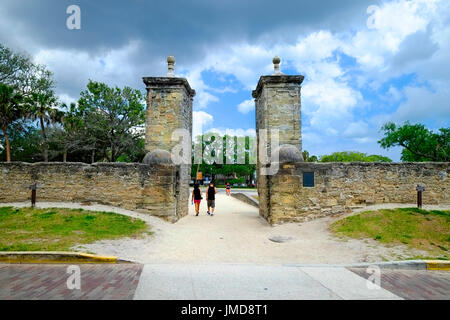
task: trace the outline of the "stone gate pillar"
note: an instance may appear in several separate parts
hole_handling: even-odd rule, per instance
[[[269,76],[261,76],[256,89],[251,93],[255,100],[258,159],[257,165],[258,189],[260,208],[260,215],[271,223],[276,223],[285,215],[295,211],[289,196],[293,194],[287,192],[295,188],[296,184],[292,175],[295,163],[304,161],[302,156],[301,119],[301,87],[304,77],[300,75],[285,75],[281,73],[279,68],[280,58],[276,57],[272,60],[274,64],[274,74]],[[272,141],[274,129],[278,129],[279,148],[275,147],[275,141]],[[264,165],[261,161],[261,152],[265,152],[271,160]],[[279,169],[273,175],[267,168],[271,166]],[[267,142],[262,146],[261,141],[262,137],[267,137]],[[265,130],[265,135],[259,130]],[[278,158],[274,157],[278,152]]]
[[[173,73],[173,67],[175,60],[173,56],[169,56],[167,60],[168,61],[169,71],[166,77],[144,77],[143,80],[146,86],[147,92],[147,109],[146,138],[146,150],[150,152],[158,149],[170,152],[177,142],[172,141],[172,133],[177,129],[185,129],[192,133],[192,101],[196,91],[191,88],[188,82],[185,78],[175,77]]]
[[[158,166],[173,166],[173,174],[166,175],[160,179],[172,179],[174,188],[173,193],[174,202],[173,215],[169,212],[169,220],[175,220],[188,214],[189,180],[190,182],[190,164],[173,165],[171,158],[171,153],[173,149],[181,141],[172,141],[172,135],[175,130],[180,129],[186,130],[189,134],[189,144],[191,144],[192,128],[192,105],[195,92],[190,86],[187,79],[174,76],[174,68],[175,60],[173,56],[167,57],[168,67],[168,74],[164,77],[144,77],[142,81],[146,84],[147,96],[145,146],[147,153],[143,162],[147,164]],[[171,192],[170,189],[165,192]]]

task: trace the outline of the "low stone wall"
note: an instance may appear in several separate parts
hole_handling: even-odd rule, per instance
[[[16,162],[8,163],[0,162],[0,203],[30,201],[31,193],[29,189],[30,184],[37,183],[37,201],[96,203],[120,207],[131,210],[135,210],[164,218],[170,221],[175,221],[187,214],[187,198],[181,190],[180,183],[187,179],[181,175],[186,173],[178,166],[158,164],[158,165],[111,163],[96,163],[91,165],[82,163],[26,163]]]
[[[237,193],[233,192],[232,194],[231,192],[231,196],[237,199],[255,207],[259,208],[259,205],[258,200],[254,199],[250,196],[246,194],[242,193]]]
[[[276,224],[285,222],[306,221],[319,217],[347,212],[355,208],[373,204],[388,203],[416,203],[417,199],[416,185],[420,184],[426,187],[423,197],[423,204],[450,204],[450,175],[449,163],[296,163],[294,164],[282,164],[277,175],[259,177],[258,188],[260,207],[260,214],[272,224]],[[303,187],[303,176],[304,172],[314,173],[314,187]]]

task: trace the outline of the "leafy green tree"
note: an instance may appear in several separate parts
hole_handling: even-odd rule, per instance
[[[91,150],[89,147],[88,136],[89,133],[85,130],[82,116],[75,103],[72,103],[68,106],[63,103],[59,112],[58,118],[60,125],[55,125],[52,129],[49,135],[49,141],[51,151],[54,153],[53,158],[60,156],[62,153],[62,158],[63,162],[66,162],[69,153],[74,154],[79,153],[81,154],[86,153],[90,154]],[[79,160],[86,161],[87,157],[78,158],[74,157]]]
[[[320,162],[392,162],[392,160],[387,157],[382,156],[378,155],[368,155],[364,153],[359,152],[347,151],[341,152],[335,152],[330,155],[325,155],[320,158]]]
[[[14,52],[0,43],[0,83],[12,85],[17,87],[17,82],[22,80],[22,75],[28,70],[31,65],[30,59],[27,55],[19,53]]]
[[[92,159],[94,160],[96,156],[101,156],[111,162],[115,162],[123,154],[128,152],[134,145],[139,144],[139,139],[142,139],[142,130],[145,123],[144,97],[141,91],[126,87],[122,89],[116,87],[112,88],[103,83],[97,82],[90,80],[85,91],[81,92],[79,101],[78,102],[80,114],[85,132],[85,137],[89,137],[87,142],[93,153]],[[94,155],[98,151],[101,155]]]
[[[232,175],[241,178],[252,180],[256,169],[255,160],[256,155],[251,151],[251,145],[255,143],[255,137],[233,137],[226,135],[223,137],[216,133],[208,133],[194,138],[192,149],[193,155],[197,148],[201,148],[202,154],[210,154],[215,155],[213,149],[218,147],[217,142],[222,145],[223,154],[223,158],[219,159],[219,162],[209,163],[202,159],[202,164],[194,164],[194,155],[191,170],[191,175],[195,178],[197,171],[202,172],[204,176],[209,174],[214,180],[216,175],[221,174],[227,176]],[[227,152],[227,147],[233,146],[233,152]],[[227,138],[228,140],[229,146],[227,146]],[[242,161],[246,163],[238,163]]]
[[[2,132],[5,141],[6,157],[6,161],[9,162],[11,161],[11,144],[8,135],[8,129],[11,124],[23,117],[25,111],[23,103],[23,97],[14,87],[1,83],[0,84],[0,128]]]
[[[317,156],[313,155],[310,155],[308,151],[307,150],[303,150],[305,151],[302,151],[302,155],[305,162],[317,162],[318,160]]]
[[[384,137],[377,142],[384,148],[387,149],[398,146],[403,147],[401,159],[403,161],[441,161],[445,162],[450,161],[450,128],[440,128],[438,134],[428,129],[422,124],[415,124],[413,125],[406,121],[401,127],[391,122],[386,124],[381,128],[384,133]]]
[[[11,142],[8,136],[8,129],[10,125],[24,116],[24,99],[25,97],[23,93],[26,86],[24,83],[25,75],[29,73],[30,68],[32,64],[30,58],[24,54],[20,53],[16,53],[0,44],[0,128],[5,142],[6,158],[7,162],[11,161]]]
[[[11,156],[14,161],[33,162],[42,161],[42,139],[40,131],[30,120],[21,120],[20,121],[16,121],[9,126],[8,131],[8,136],[11,142]],[[4,161],[7,156],[5,147],[4,149],[0,149],[0,161]],[[0,138],[2,138],[2,133],[0,133]]]

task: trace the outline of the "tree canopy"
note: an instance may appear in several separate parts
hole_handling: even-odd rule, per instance
[[[450,161],[450,128],[441,128],[437,133],[430,130],[422,124],[411,124],[407,122],[400,126],[399,126],[391,122],[386,124],[381,128],[384,133],[384,137],[377,142],[384,148],[387,149],[398,146],[403,147],[401,158],[402,161]]]
[[[103,83],[97,82],[90,80],[87,86],[87,90],[81,92],[79,102],[79,114],[82,119],[82,125],[87,132],[85,136],[88,140],[87,143],[94,149],[98,150],[102,156],[111,162],[115,162],[121,155],[131,149],[142,135],[143,129],[145,122],[144,95],[139,91],[128,87],[121,88],[115,87],[110,87]]]
[[[330,155],[325,155],[320,157],[320,162],[393,162],[390,158],[384,156],[378,155],[368,155],[364,153],[353,151],[344,151],[342,152],[335,152]]]
[[[198,170],[205,175],[209,175],[213,178],[219,174],[226,176],[235,176],[239,178],[244,178],[243,181],[248,180],[253,180],[256,167],[256,137],[234,137],[227,135],[223,136],[217,133],[207,133],[197,137],[193,140],[192,153],[193,151],[192,161],[191,176],[195,177]],[[199,164],[197,160],[194,156],[195,150],[200,150],[202,157]]]

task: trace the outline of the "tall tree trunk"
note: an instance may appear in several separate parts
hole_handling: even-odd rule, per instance
[[[10,144],[9,139],[7,133],[7,129],[6,127],[2,127],[2,131],[5,137],[6,151],[6,160],[7,162],[11,162],[11,155]]]
[[[115,162],[116,158],[115,160],[115,151],[116,153],[115,147],[112,141],[111,144],[111,158],[110,156],[108,160],[111,162]]]
[[[40,117],[40,122],[42,134],[43,139],[44,143],[44,162],[48,162],[48,147],[47,138],[46,136],[44,122],[42,117]]]

